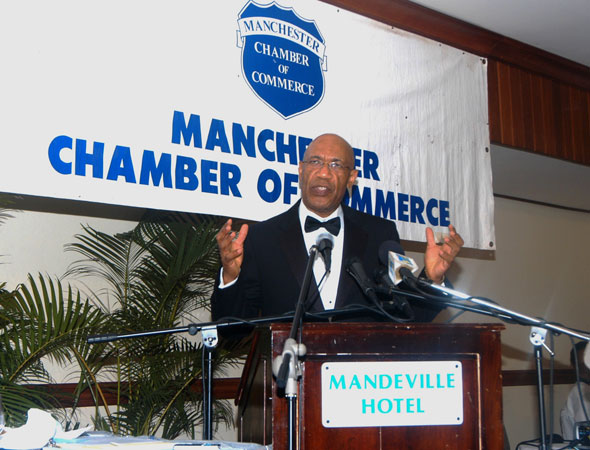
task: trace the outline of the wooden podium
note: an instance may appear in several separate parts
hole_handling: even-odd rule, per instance
[[[302,341],[307,347],[298,399],[299,435],[299,449],[304,450],[333,449],[484,449],[499,450],[503,448],[501,358],[500,331],[505,327],[500,324],[459,324],[447,325],[423,324],[344,323],[304,323],[302,330]],[[458,425],[441,425],[326,428],[322,423],[321,364],[347,361],[360,364],[375,361],[460,361],[463,391],[463,422]],[[272,360],[283,351],[283,342],[289,336],[290,324],[277,323],[258,330],[244,370],[237,399],[238,409],[238,439],[243,442],[255,442],[267,445],[272,443],[274,450],[288,449],[288,401],[278,394],[272,374]]]

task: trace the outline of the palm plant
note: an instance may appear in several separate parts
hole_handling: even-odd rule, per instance
[[[218,258],[214,236],[218,226],[212,219],[202,218],[193,223],[148,218],[142,221],[130,232],[114,235],[106,234],[86,226],[75,242],[67,246],[67,250],[78,252],[83,257],[70,267],[67,276],[98,276],[109,284],[107,291],[96,293],[97,298],[108,298],[112,306],[102,299],[102,307],[109,320],[102,332],[129,333],[151,330],[175,328],[195,321],[195,312],[207,307],[211,287],[218,265]],[[113,412],[107,411],[108,417],[100,417],[97,409],[97,423],[107,424],[119,434],[160,434],[167,438],[174,438],[183,433],[194,437],[196,425],[201,421],[201,397],[192,387],[202,372],[202,345],[181,334],[164,334],[156,337],[119,341],[104,346],[82,370],[86,379],[96,380],[98,373],[117,381],[117,394],[122,400]],[[226,404],[217,402],[215,412],[218,419],[232,421]],[[230,353],[221,350],[216,360],[217,370],[234,359]],[[92,387],[100,394],[101,386],[93,380]]]
[[[190,222],[149,216],[129,232],[110,235],[87,226],[66,249],[82,256],[59,281],[40,275],[10,291],[0,282],[0,393],[4,401],[8,425],[17,426],[25,422],[27,410],[32,407],[59,409],[60,401],[41,389],[31,389],[31,383],[49,383],[53,381],[43,362],[48,359],[72,370],[79,377],[74,397],[74,408],[82,391],[90,388],[96,403],[95,421],[97,428],[108,428],[121,434],[158,434],[173,439],[183,433],[194,438],[196,426],[201,422],[201,395],[193,387],[202,372],[202,345],[185,335],[169,334],[151,338],[118,341],[113,343],[89,345],[86,338],[92,334],[127,333],[157,329],[170,329],[196,321],[195,312],[208,308],[208,299],[218,262],[214,236],[218,225],[211,219],[201,216]],[[105,288],[88,294],[90,300],[61,282],[70,276],[98,278]],[[107,405],[105,389],[99,380],[116,380],[117,405]],[[235,360],[232,353],[219,348],[214,371],[218,372]],[[227,404],[216,401],[213,420],[231,422],[231,414]],[[11,216],[6,209],[0,209],[0,223]],[[105,406],[105,416],[100,414],[99,406]]]
[[[86,343],[86,336],[102,329],[105,315],[90,302],[69,286],[62,286],[61,282],[42,275],[35,277],[28,275],[27,282],[20,284],[12,290],[7,290],[5,282],[0,282],[0,393],[4,407],[7,426],[17,426],[23,424],[26,420],[28,410],[34,407],[49,408],[59,413],[60,402],[46,391],[32,385],[40,383],[51,383],[53,379],[45,367],[45,361],[57,363],[63,366],[82,365],[93,358],[92,354],[97,352]],[[13,217],[10,209],[16,202],[17,196],[0,193],[0,224]]]
[[[30,383],[51,382],[51,376],[44,367],[43,359],[47,358],[65,366],[75,362],[82,363],[92,352],[85,339],[88,334],[101,329],[104,315],[78,294],[74,294],[71,288],[64,289],[59,281],[54,281],[39,275],[37,280],[29,275],[28,284],[19,285],[14,291],[7,291],[0,285],[0,372],[1,382],[0,389],[6,413],[7,424],[13,426],[25,423],[27,410],[33,407],[56,408],[58,401],[40,389],[31,389]]]

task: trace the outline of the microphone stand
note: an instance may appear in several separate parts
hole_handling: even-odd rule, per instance
[[[86,339],[89,344],[111,342],[123,339],[145,337],[183,332],[187,332],[191,335],[196,335],[200,330],[201,332],[205,363],[205,367],[202,368],[203,390],[203,440],[211,440],[213,436],[212,429],[213,406],[212,397],[212,372],[213,352],[218,343],[217,323],[207,323],[202,326],[196,324],[192,324],[185,327],[123,334],[110,334],[90,336]]]
[[[295,450],[297,447],[297,403],[298,381],[302,373],[299,357],[305,356],[306,350],[305,344],[297,343],[296,339],[304,311],[304,307],[313,273],[313,266],[319,250],[317,245],[313,245],[310,250],[307,262],[302,285],[300,290],[289,336],[283,344],[283,352],[273,360],[273,373],[277,380],[277,387],[280,389],[285,389],[285,396],[288,400],[288,450]]]
[[[584,333],[565,327],[547,322],[545,320],[529,316],[503,307],[495,303],[482,299],[468,295],[459,291],[424,280],[415,278],[410,272],[402,270],[404,280],[409,284],[414,286],[418,283],[442,292],[453,297],[457,297],[465,301],[471,302],[481,307],[488,311],[497,311],[501,317],[508,317],[510,320],[523,325],[530,325],[532,328],[529,338],[534,347],[536,366],[538,399],[539,409],[539,425],[541,434],[540,441],[541,449],[547,450],[546,420],[543,382],[542,375],[542,347],[545,347],[553,356],[553,351],[545,345],[545,338],[548,330],[558,334],[565,334],[583,340],[590,341],[590,334]],[[476,308],[474,312],[480,312]]]
[[[201,327],[201,332],[203,343],[203,351],[205,351],[205,368],[202,368],[202,377],[204,381],[203,386],[203,411],[207,411],[203,416],[203,439],[207,440],[211,440],[213,436],[212,432],[213,428],[212,418],[213,414],[212,381],[213,377],[212,373],[213,359],[213,353],[214,349],[217,345],[218,341],[217,326]]]
[[[113,333],[89,336],[86,341],[90,344],[110,342],[119,340],[154,336],[184,332],[194,335],[201,331],[203,343],[203,349],[206,353],[203,371],[204,388],[203,395],[203,439],[212,439],[212,353],[218,342],[217,330],[248,324],[252,326],[265,325],[275,322],[284,322],[292,319],[293,325],[290,336],[296,336],[298,328],[304,313],[304,300],[311,278],[313,262],[313,258],[317,257],[317,249],[312,248],[295,314],[259,317],[248,319],[232,319],[194,324],[181,327],[121,334]],[[283,354],[277,358],[273,364],[273,372],[277,374],[283,364],[287,367],[286,371],[290,374],[301,375],[300,365],[296,358],[305,354],[305,347],[302,343],[298,345],[293,337],[289,344],[285,341]],[[305,313],[306,318],[318,319],[358,314],[370,309],[365,306],[358,305],[344,309],[327,310],[311,314]],[[499,317],[504,320],[513,320],[516,313],[512,314],[492,311],[445,299],[443,303],[456,308],[490,316]],[[426,296],[391,287],[389,293],[402,295],[408,298],[426,301],[434,301]],[[482,305],[485,301],[478,299],[472,299],[467,295],[441,286],[429,285],[429,287],[448,290],[447,294],[465,299],[478,300]],[[295,424],[295,407],[289,410],[289,423]],[[292,382],[288,389],[297,391],[296,377],[291,377]],[[294,443],[296,434],[292,430],[297,429],[292,425],[288,438]],[[583,339],[590,340],[590,336],[574,333],[576,337]],[[275,362],[284,355],[281,362]],[[530,319],[539,322],[543,322],[538,319]],[[278,370],[274,371],[276,363]],[[387,308],[387,301],[383,304]],[[498,309],[497,305],[490,304]],[[562,329],[554,325],[556,329]],[[283,387],[287,385],[286,381]]]
[[[548,322],[543,319],[537,318],[505,308],[497,304],[481,298],[474,297],[453,289],[420,279],[414,279],[420,283],[427,287],[432,288],[450,295],[473,303],[489,310],[495,311],[505,316],[518,323],[525,325],[529,325],[538,327],[553,331],[557,334],[565,334],[583,340],[590,341],[590,334],[582,333],[572,329]]]
[[[305,355],[306,349],[304,344],[298,344],[296,340],[297,333],[304,314],[304,305],[313,272],[313,264],[318,253],[318,248],[315,244],[310,250],[303,282],[297,303],[295,314],[242,320],[232,320],[189,325],[184,327],[122,334],[108,334],[91,336],[86,339],[89,344],[109,342],[125,339],[146,337],[184,332],[194,335],[201,331],[203,347],[205,354],[205,366],[202,371],[204,384],[203,395],[203,440],[212,440],[212,419],[213,415],[212,404],[212,354],[218,342],[218,328],[231,327],[247,323],[252,325],[263,324],[292,319],[292,325],[289,337],[284,344],[283,352],[273,362],[273,372],[277,378],[277,386],[281,389],[285,388],[285,394],[289,402],[289,428],[288,432],[289,450],[296,449],[297,436],[296,419],[297,405],[296,401],[298,388],[297,381],[302,375],[301,364],[298,358]],[[335,315],[334,311],[326,311],[319,317]],[[343,313],[348,313],[352,310],[343,310]]]
[[[539,411],[539,423],[541,436],[540,441],[541,449],[546,450],[547,446],[546,417],[546,413],[544,397],[544,385],[542,377],[542,347],[546,348],[552,356],[554,355],[553,351],[546,346],[544,342],[547,333],[547,329],[536,327],[532,327],[529,338],[534,347],[535,361],[537,380],[538,401]]]

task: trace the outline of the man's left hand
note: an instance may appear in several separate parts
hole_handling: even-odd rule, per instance
[[[427,277],[436,283],[442,283],[444,279],[445,274],[452,264],[455,258],[464,244],[464,240],[456,231],[453,225],[449,225],[449,235],[444,238],[444,243],[440,244],[436,243],[433,230],[429,227],[426,230],[427,245],[424,258],[425,264],[425,269]]]

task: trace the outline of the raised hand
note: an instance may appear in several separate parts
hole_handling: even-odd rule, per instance
[[[455,258],[464,244],[464,240],[456,231],[453,225],[449,225],[449,236],[444,237],[444,243],[439,245],[435,241],[433,230],[429,227],[426,230],[427,245],[424,258],[426,275],[433,281],[440,284],[444,279],[445,274],[452,264]]]
[[[244,248],[244,244],[248,231],[248,224],[243,224],[237,233],[232,230],[232,219],[229,219],[222,227],[217,234],[216,237],[223,269],[223,283],[227,284],[236,279],[239,275],[243,259]]]

